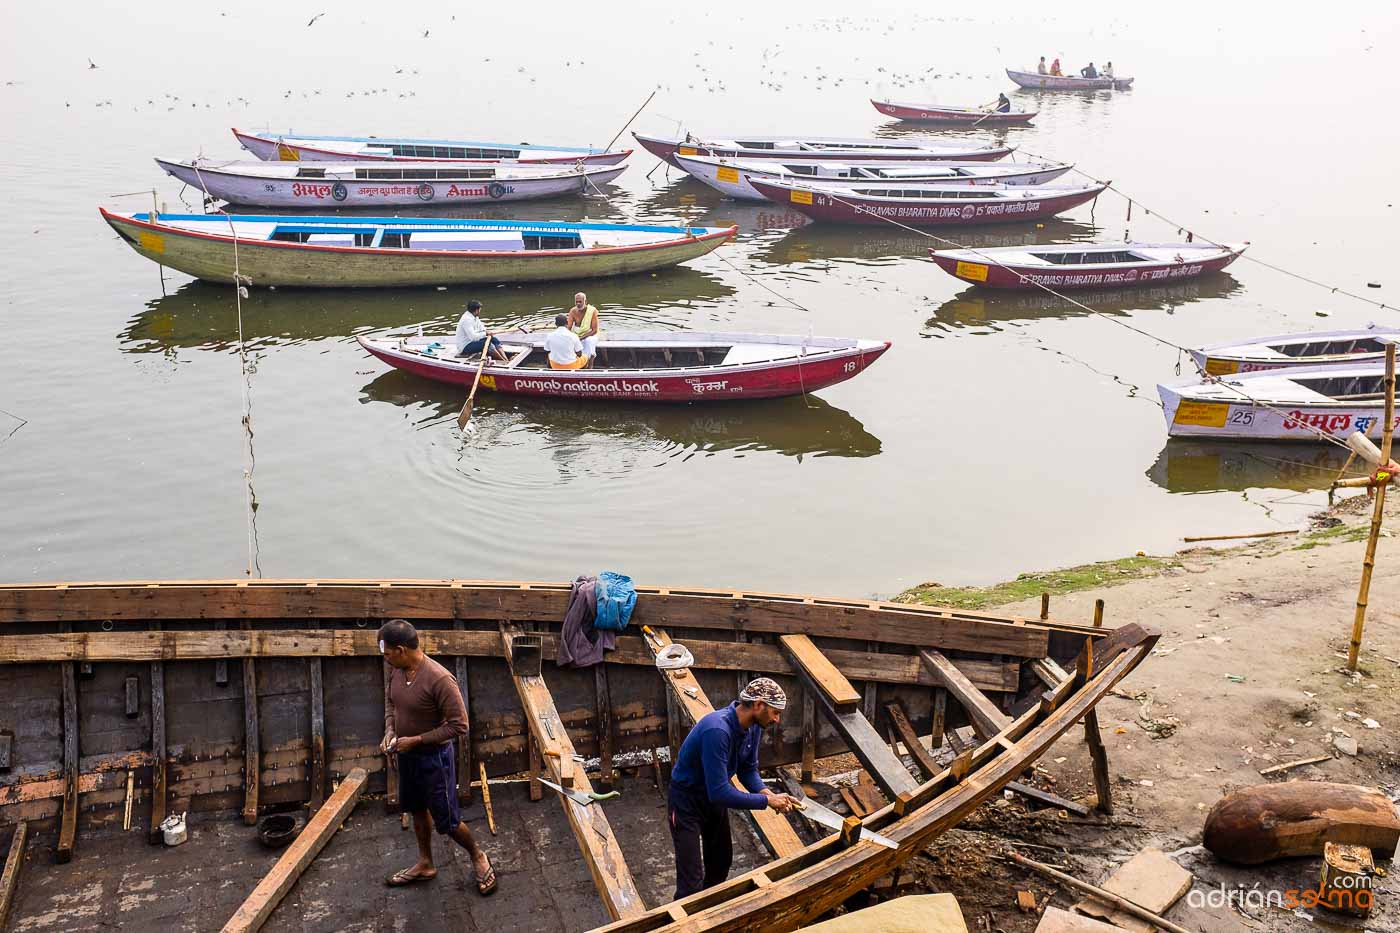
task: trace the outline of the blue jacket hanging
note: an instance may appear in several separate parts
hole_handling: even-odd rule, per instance
[[[628,624],[637,599],[637,595],[630,576],[610,571],[603,571],[598,575],[596,587],[596,613],[594,628],[618,631],[624,630]]]

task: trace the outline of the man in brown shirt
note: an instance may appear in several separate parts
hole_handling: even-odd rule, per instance
[[[402,809],[412,814],[419,853],[418,862],[386,879],[388,885],[399,886],[432,880],[437,874],[431,851],[431,829],[446,835],[465,848],[473,860],[478,890],[483,896],[495,891],[496,879],[493,868],[459,814],[453,741],[467,733],[467,714],[457,681],[448,671],[421,651],[416,630],[406,620],[394,619],[382,626],[378,634],[380,652],[391,669],[385,695],[385,734],[381,749],[397,755]]]

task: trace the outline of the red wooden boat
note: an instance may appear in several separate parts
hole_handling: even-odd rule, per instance
[[[1029,124],[1039,111],[1018,111],[1000,112],[983,110],[978,108],[961,108],[871,100],[872,105],[880,112],[901,121],[958,125],[976,125],[980,126]]]
[[[714,156],[732,159],[792,159],[796,157],[848,161],[891,160],[912,161],[995,161],[1012,153],[1015,147],[973,141],[954,143],[928,138],[865,138],[747,136],[742,138],[696,137],[688,134],[682,138],[652,137],[633,132],[634,138],[653,155],[678,167],[675,156]]]
[[[768,199],[802,213],[816,221],[870,225],[894,221],[915,226],[987,224],[1041,220],[1095,199],[1109,184],[1016,186],[1002,185],[959,186],[916,185],[891,183],[858,187],[828,188],[802,183],[750,177],[750,184]]]
[[[1129,242],[1104,244],[1084,243],[1061,245],[986,248],[973,250],[930,250],[931,259],[952,276],[986,288],[1029,290],[1042,286],[1058,288],[1102,288],[1164,284],[1220,271],[1241,255],[1248,245],[1225,246],[1203,243],[1154,244]]]
[[[736,400],[780,397],[815,391],[856,376],[889,349],[891,342],[840,338],[668,331],[603,333],[598,340],[598,355],[591,369],[551,370],[544,344],[546,332],[499,332],[509,361],[489,360],[480,379],[483,388],[504,393],[543,396],[671,402]],[[448,337],[370,338],[356,337],[368,352],[392,366],[430,379],[469,386],[475,379],[479,357],[457,357]]]

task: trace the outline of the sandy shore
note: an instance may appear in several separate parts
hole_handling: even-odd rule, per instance
[[[1396,571],[1400,540],[1381,537],[1358,677],[1344,672],[1370,509],[1362,496],[1343,503],[1310,532],[1224,550],[1194,549],[1164,560],[1152,576],[1053,598],[1051,617],[1088,620],[1097,597],[1107,602],[1106,626],[1133,621],[1155,627],[1162,636],[1153,656],[1099,706],[1100,725],[1113,776],[1114,815],[1083,826],[1028,812],[1020,800],[990,804],[914,862],[929,885],[959,895],[970,928],[1032,931],[1037,917],[1015,910],[1016,889],[1028,889],[1065,907],[1078,896],[989,855],[1019,841],[1025,854],[1064,865],[1082,880],[1100,881],[1144,846],[1162,848],[1195,873],[1196,892],[1240,885],[1261,890],[1316,887],[1321,859],[1293,859],[1250,870],[1225,867],[1199,846],[1204,817],[1220,796],[1244,786],[1289,779],[1333,781],[1381,786],[1393,799],[1400,791],[1400,573]],[[1184,899],[1167,916],[1191,930],[1363,929],[1359,922],[1320,910],[1192,908]],[[1092,799],[1089,761],[1081,732],[1071,732],[1041,761],[1043,786],[1069,798]],[[1400,931],[1400,874],[1378,879],[1376,906],[1364,929]],[[1329,760],[1270,778],[1258,774],[1263,767],[1328,754]],[[1005,604],[1002,609],[1027,616],[1039,614],[1039,598]],[[1334,749],[1333,738],[1355,738],[1360,753],[1353,757]],[[1399,506],[1387,510],[1390,525],[1400,527]]]

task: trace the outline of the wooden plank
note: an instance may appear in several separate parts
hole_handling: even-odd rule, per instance
[[[124,713],[127,718],[134,718],[138,716],[140,707],[139,696],[139,680],[136,676],[132,675],[125,678],[124,685]]]
[[[931,744],[936,748],[943,744],[946,724],[947,690],[941,687],[935,687],[933,693],[931,720]]]
[[[348,618],[477,619],[553,622],[563,617],[568,600],[568,584],[437,581],[195,581],[175,583],[83,583],[0,586],[0,624],[9,621],[131,621],[204,619],[344,619]],[[892,603],[808,598],[786,595],[638,587],[639,598],[632,618],[639,624],[733,631],[738,624],[750,632],[786,633],[800,631],[813,635],[1027,657],[1045,657],[1049,630],[1086,631],[1087,626],[1030,624],[1018,618]]]
[[[391,813],[399,812],[400,808],[399,791],[399,775],[397,765],[397,756],[388,752],[384,752],[385,761],[386,789],[384,804],[386,812]],[[389,709],[389,686],[392,673],[392,669],[386,662],[382,662],[383,701],[386,717]]]
[[[0,930],[6,929],[9,916],[14,903],[23,866],[25,849],[28,836],[28,824],[23,820],[15,825],[3,870],[0,874]]]
[[[560,799],[585,861],[607,911],[614,920],[640,916],[646,909],[601,804],[583,806],[561,795]],[[561,779],[559,761],[572,759],[575,750],[542,676],[522,676],[516,673],[511,649],[513,640],[522,633],[518,627],[503,623],[500,634],[503,651],[525,714],[528,726],[544,757],[544,767],[557,783]],[[574,781],[575,789],[585,794],[592,793],[592,787],[585,773],[576,773]],[[549,756],[548,752],[557,752],[558,758]]]
[[[833,707],[826,696],[807,676],[804,668],[802,674],[805,682],[820,704],[823,711],[861,763],[888,797],[895,799],[905,793],[912,793],[919,785],[880,736],[872,724],[859,712],[842,713]]]
[[[151,777],[151,803],[148,827],[148,843],[153,844],[163,844],[163,832],[159,827],[167,816],[168,798],[166,697],[165,692],[164,661],[151,661],[150,671],[151,685],[151,726],[152,730]],[[158,628],[160,623],[152,623],[153,628]]]
[[[761,841],[775,857],[780,858],[794,854],[804,848],[804,844],[784,815],[770,809],[747,811]],[[714,709],[691,669],[661,673],[670,695],[691,726]],[[650,640],[646,642],[654,653],[658,653],[672,642],[664,629],[653,630],[654,646]],[[735,777],[730,780],[740,790],[747,791]]]
[[[851,788],[843,785],[838,787],[838,793],[853,815],[859,818],[863,818],[872,811],[854,794]]]
[[[807,682],[822,692],[826,704],[839,713],[848,713],[856,711],[863,697],[812,641],[806,634],[781,635],[779,641],[793,662],[797,665]]]
[[[817,731],[816,708],[810,689],[804,687],[802,703],[802,724],[801,728],[802,744],[800,779],[804,784],[813,781],[817,743]]]
[[[472,785],[473,761],[471,698],[468,657],[459,654],[455,659],[454,673],[466,712],[466,732],[455,740],[456,746],[459,802],[471,803],[473,799]],[[460,632],[465,629],[465,622],[458,618],[454,623],[454,628]]]
[[[1189,890],[1193,881],[1192,873],[1179,865],[1161,850],[1148,848],[1141,851],[1116,871],[1101,887],[1107,892],[1118,896],[1154,914],[1162,915]],[[1155,926],[1097,897],[1088,896],[1075,905],[1077,910],[1087,915],[1099,918],[1133,933],[1153,933]]]
[[[977,689],[947,657],[937,650],[927,650],[920,653],[923,662],[939,680],[941,685],[957,700],[967,713],[970,721],[980,738],[987,739],[1004,729],[1010,721],[981,691]]]
[[[76,840],[79,788],[79,723],[78,700],[74,662],[65,662],[60,667],[62,702],[63,763],[63,795],[59,839],[56,852],[56,861],[61,864],[71,861]]]
[[[1085,740],[1089,750],[1096,793],[1096,808],[1105,814],[1111,815],[1113,811],[1111,783],[1106,752],[1102,739],[1096,709],[1092,709],[1084,717]],[[1087,682],[1097,670],[1094,641],[1086,639],[1084,648],[1076,660],[1076,672],[1071,682],[1077,686]]]
[[[535,739],[533,731],[527,728],[526,733],[527,754],[530,771],[528,797],[531,802],[538,802],[542,800],[542,786],[540,782],[540,773],[543,768],[543,761],[538,744]],[[563,786],[562,773],[556,780]]]
[[[934,760],[931,753],[922,743],[899,702],[893,702],[886,705],[886,713],[897,737],[904,745],[907,751],[914,760],[925,780],[931,779],[942,770]]]
[[[610,791],[616,779],[614,764],[615,746],[615,723],[612,711],[611,696],[606,661],[594,665],[595,691],[595,730],[598,741],[600,787],[605,791]]]
[[[877,703],[878,699],[878,685],[873,681],[865,680],[862,690],[863,703],[862,712],[869,721],[875,723],[878,717]],[[874,641],[868,641],[866,645],[867,652],[879,655],[879,643]],[[850,677],[849,672],[845,672],[845,676]]]
[[[1012,781],[1007,784],[1007,788],[1013,792],[1046,805],[1068,811],[1084,817],[1090,816],[1090,808],[1054,794],[1020,782]]]
[[[256,825],[258,818],[261,772],[259,707],[256,671],[256,661],[252,658],[245,658],[242,663],[245,732],[244,737],[244,787],[245,791],[242,818],[245,825],[250,826]],[[244,621],[245,628],[251,623]]]
[[[0,663],[36,663],[62,661],[129,661],[221,659],[252,657],[342,657],[379,655],[374,631],[354,629],[267,629],[263,630],[57,633],[6,636],[0,640]],[[795,674],[796,668],[781,648],[773,644],[686,640],[699,668],[737,671],[740,690],[753,670],[765,674]],[[887,683],[935,686],[938,682],[915,654],[874,654],[864,651],[822,649],[827,658],[850,679]],[[496,632],[423,629],[419,631],[424,650],[433,656],[501,656]],[[1010,677],[1001,664],[986,658],[959,658],[952,661],[979,690],[1013,692],[1018,688],[1014,669]],[[622,636],[607,663],[651,666],[652,660],[640,637]],[[557,657],[558,635],[540,632],[544,659]]]
[[[363,789],[367,776],[363,768],[355,768],[346,777],[320,810],[310,819],[300,833],[222,929],[224,933],[252,933],[262,928],[278,905],[352,812]]]
[[[309,809],[313,815],[324,803],[328,783],[322,658],[312,658],[307,661],[310,698],[310,743],[308,759],[308,773],[310,785]]]

